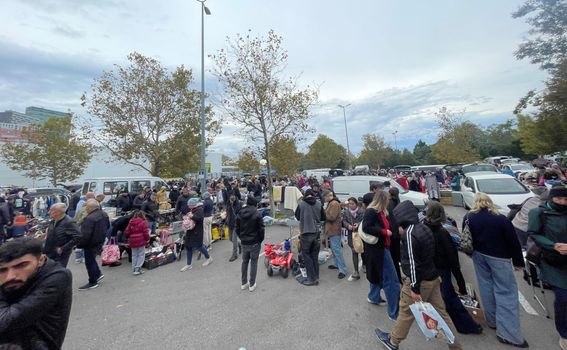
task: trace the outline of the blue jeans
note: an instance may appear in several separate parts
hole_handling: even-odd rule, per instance
[[[84,248],[83,251],[84,252],[85,264],[87,271],[89,279],[89,283],[93,284],[97,283],[97,280],[102,274],[99,268],[98,264],[96,260],[96,256],[98,255],[98,248]]]
[[[525,341],[521,334],[519,308],[518,289],[513,270],[511,259],[505,259],[488,256],[474,251],[473,256],[473,260],[486,321],[489,327],[496,327],[496,332],[498,336],[515,344],[521,344]]]
[[[131,249],[132,253],[132,268],[133,272],[140,271],[144,263],[145,257],[145,247],[142,247],[138,248],[133,248]]]
[[[556,328],[558,332],[562,338],[567,339],[567,290],[562,288],[554,287],[555,297],[554,307],[555,311],[555,322]]]
[[[156,221],[148,221],[148,227],[150,228],[152,236],[153,235],[157,234],[156,233],[157,224]]]
[[[395,320],[397,319],[399,311],[399,305],[401,288],[395,267],[389,249],[384,249],[383,277],[382,275],[383,283],[383,287],[387,300],[389,317]],[[379,285],[370,283],[370,291],[367,297],[372,301],[378,303],[382,302],[380,295],[381,288]]]
[[[339,270],[341,272],[346,275],[348,271],[347,270],[343,255],[341,244],[341,235],[335,235],[329,237],[329,244],[332,251],[335,264]]]
[[[204,255],[206,259],[209,259],[209,255],[207,250],[205,246],[203,245],[199,246],[201,247],[196,248],[188,247],[186,245],[187,257],[187,265],[191,265],[192,263],[193,249],[195,249],[199,251]]]

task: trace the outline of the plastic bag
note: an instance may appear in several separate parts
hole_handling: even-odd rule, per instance
[[[111,239],[108,245],[103,246],[102,252],[101,255],[102,265],[104,266],[113,264],[117,262],[120,258],[120,250],[118,245],[116,245],[114,239]]]
[[[438,340],[450,344],[454,344],[455,337],[451,330],[446,323],[433,306],[432,304],[425,302],[420,302],[410,305],[410,308],[419,327],[427,340]]]

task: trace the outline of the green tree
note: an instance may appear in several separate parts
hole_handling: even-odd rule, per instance
[[[273,164],[271,144],[279,138],[286,137],[295,140],[311,130],[307,121],[311,116],[310,107],[317,101],[318,95],[317,91],[309,87],[301,88],[297,77],[285,77],[283,73],[289,56],[282,46],[283,38],[270,30],[265,38],[261,37],[251,38],[250,32],[246,35],[237,35],[235,39],[228,39],[228,49],[222,49],[216,54],[210,56],[215,65],[214,73],[224,88],[223,105],[227,115],[241,127],[241,132],[250,142],[259,146],[267,162],[267,170],[272,214],[275,209],[273,199],[272,176],[271,171]]]
[[[567,148],[567,121],[567,59],[559,64],[556,68],[552,70],[552,74],[546,83],[546,88],[540,93],[530,91],[520,102],[516,108],[515,113],[517,114],[518,128],[518,133],[523,151],[529,154],[534,154],[543,155],[566,150]],[[530,106],[536,107],[538,111],[530,115],[523,112]]]
[[[372,169],[379,169],[385,165],[385,161],[391,156],[391,150],[385,143],[383,137],[376,134],[364,134],[362,138],[363,138],[363,147],[359,155],[357,162],[360,165],[368,165]]]
[[[249,173],[258,173],[260,169],[260,164],[258,160],[254,151],[249,148],[242,150],[236,163],[238,167],[242,172]]]
[[[125,67],[116,65],[114,71],[103,72],[102,76],[94,81],[90,95],[84,93],[81,99],[89,114],[95,118],[85,126],[92,138],[109,151],[114,159],[136,166],[156,176],[181,176],[190,171],[198,171],[199,153],[200,133],[199,120],[200,92],[189,88],[193,80],[192,71],[181,66],[170,72],[156,60],[137,53],[131,53],[128,57],[129,65]],[[208,145],[220,130],[220,121],[214,120],[211,108],[206,107],[206,127],[208,131]]]
[[[432,160],[432,151],[430,146],[420,139],[415,145],[414,148],[413,153],[416,163],[422,165],[433,163]]]
[[[529,58],[531,63],[539,64],[542,69],[547,69],[554,68],[563,58],[567,56],[567,0],[527,0],[520,8],[511,15],[515,18],[527,17],[526,22],[533,27],[529,32],[530,37],[520,44],[514,55],[519,59]]]
[[[301,165],[302,155],[297,150],[296,142],[291,137],[281,137],[273,140],[270,146],[272,153],[272,168],[276,170],[279,175],[295,175]]]
[[[462,121],[461,118],[462,113],[456,113],[447,109],[446,107],[442,107],[436,114],[438,124],[441,129],[438,141],[431,147],[433,157],[439,161],[445,163],[471,162],[480,159],[479,151],[476,145],[482,144],[481,138],[483,134],[482,130],[476,125],[468,121]]]
[[[481,151],[481,159],[489,156],[506,155],[525,159],[526,155],[522,150],[518,134],[517,124],[515,120],[511,119],[503,123],[492,125],[485,129],[486,135],[486,142],[483,143],[485,152]]]
[[[91,158],[92,146],[82,137],[75,133],[72,117],[51,117],[41,126],[34,125],[23,129],[23,135],[27,142],[22,144],[12,143],[4,144],[1,151],[2,158],[9,168],[35,180],[47,179],[53,186],[76,179],[82,175]]]
[[[309,168],[338,168],[342,165],[346,165],[347,153],[345,148],[337,143],[326,135],[320,134],[314,142],[309,147],[308,152],[306,155],[306,162]]]

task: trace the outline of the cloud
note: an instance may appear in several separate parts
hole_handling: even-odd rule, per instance
[[[54,27],[52,31],[58,34],[68,37],[72,39],[79,39],[84,37],[85,33],[82,31],[74,29],[66,25],[62,24],[61,24]]]

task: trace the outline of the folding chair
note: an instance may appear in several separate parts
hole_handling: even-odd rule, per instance
[[[541,273],[538,265],[526,259],[527,265],[526,263],[525,271],[529,279],[530,283],[532,287],[533,297],[537,302],[546,314],[546,318],[551,319],[550,312],[547,306],[548,305],[545,293],[545,290],[543,286],[543,282],[541,278]],[[540,292],[536,291],[536,284],[539,291]],[[541,300],[539,295],[541,292]]]

